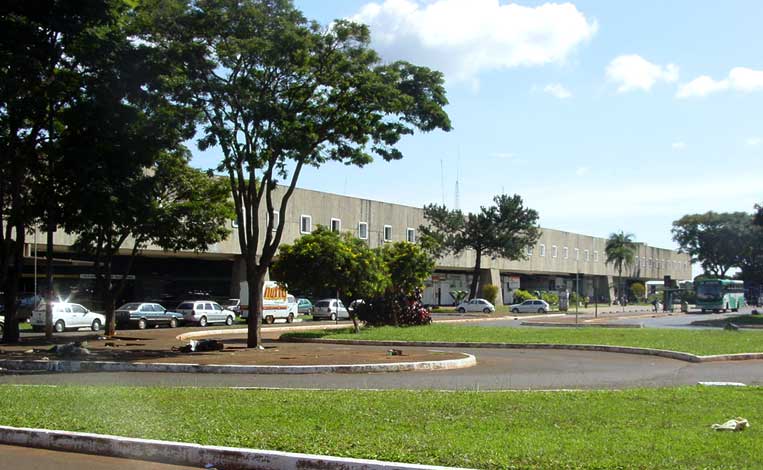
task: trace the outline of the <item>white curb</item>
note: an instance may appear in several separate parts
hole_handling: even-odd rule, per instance
[[[476,349],[482,348],[491,349],[561,350],[576,350],[656,356],[696,363],[744,360],[763,360],[763,353],[759,352],[751,353],[739,353],[702,356],[684,352],[658,349],[635,347],[587,344],[517,343],[459,342],[424,341],[370,340],[327,339],[319,338],[304,338],[295,337],[289,338],[289,342],[310,343],[320,343],[350,345],[384,346],[405,347],[426,347]]]
[[[464,357],[456,359],[408,362],[364,364],[316,365],[289,365],[285,366],[269,365],[227,365],[172,363],[155,363],[57,360],[0,360],[0,367],[10,370],[61,372],[158,372],[181,373],[280,374],[356,373],[364,373],[443,370],[465,368],[476,365],[476,357],[470,354],[461,353]]]
[[[4,444],[60,451],[72,452],[190,466],[203,468],[207,463],[226,470],[379,470],[405,469],[418,470],[453,470],[455,467],[444,467],[316,455],[285,452],[202,445],[195,444],[122,437],[116,436],[64,431],[0,426],[0,443]]]

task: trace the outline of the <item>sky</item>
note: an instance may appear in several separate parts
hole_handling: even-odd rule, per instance
[[[676,248],[670,233],[672,222],[685,214],[709,211],[751,211],[755,202],[763,201],[763,53],[763,3],[759,0],[642,0],[635,2],[584,0],[562,3],[531,1],[463,0],[295,0],[307,17],[328,25],[335,18],[350,18],[370,25],[373,45],[385,61],[403,59],[444,72],[453,131],[411,135],[398,144],[405,157],[395,163],[378,160],[362,169],[333,163],[303,172],[298,187],[416,206],[437,203],[472,211],[489,204],[497,193],[518,194],[540,214],[540,226],[605,237],[621,229],[634,234],[637,241],[664,248]],[[194,164],[205,169],[215,166],[220,154],[217,148],[201,152],[194,148]],[[459,184],[458,202],[455,197],[456,180]]]

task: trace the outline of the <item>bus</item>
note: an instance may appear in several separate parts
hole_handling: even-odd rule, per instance
[[[739,280],[717,279],[705,279],[694,282],[697,301],[697,306],[701,309],[703,313],[709,310],[715,312],[732,310],[734,312],[745,306],[745,299],[743,281]]]

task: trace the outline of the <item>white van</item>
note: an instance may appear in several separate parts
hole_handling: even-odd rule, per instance
[[[287,323],[291,323],[297,315],[297,304],[296,300],[293,296],[288,294],[286,287],[283,286],[274,281],[265,281],[263,289],[263,310],[262,319],[265,324],[272,324],[277,319],[285,319]],[[240,300],[241,318],[248,318],[249,310],[249,296],[247,280],[240,283]]]

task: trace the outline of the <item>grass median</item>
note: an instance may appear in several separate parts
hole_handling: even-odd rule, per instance
[[[493,342],[526,344],[537,343],[564,344],[592,344],[662,349],[685,352],[700,355],[709,355],[751,352],[763,352],[763,331],[734,331],[718,330],[597,328],[546,327],[530,328],[494,327],[465,325],[434,324],[427,326],[398,328],[392,327],[364,328],[359,335],[349,331],[339,331],[297,332],[284,335],[284,339],[291,337],[320,337],[330,339],[389,340],[414,341],[470,342]]]
[[[707,388],[693,387],[653,390],[544,392],[334,391],[242,390],[134,387],[40,387],[0,385],[4,404],[0,423],[5,425],[54,429],[230,446],[487,469],[635,469],[758,468],[763,459],[763,448],[759,444],[763,436],[763,389],[757,388]],[[751,429],[741,433],[722,433],[711,430],[709,425],[742,415],[751,421]]]

